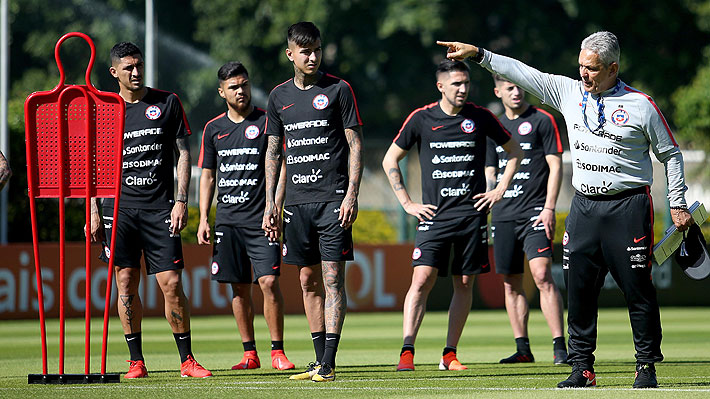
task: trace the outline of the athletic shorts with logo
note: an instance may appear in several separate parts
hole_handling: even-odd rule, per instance
[[[257,283],[260,277],[270,275],[280,276],[280,258],[278,242],[270,242],[261,228],[240,227],[227,225],[216,225],[213,238],[214,242],[211,269],[212,279],[221,283]]]
[[[127,208],[119,207],[116,237],[116,244],[113,256],[115,256],[114,264],[119,267],[140,268],[141,255],[144,256],[147,274],[149,275],[169,270],[178,270],[184,268],[184,264],[181,239],[180,234],[173,235],[170,231],[171,209],[147,209]],[[103,217],[106,236],[110,249],[110,241],[114,225],[112,208],[103,207]]]
[[[547,237],[542,222],[533,227],[533,223],[537,219],[537,215],[510,221],[500,221],[492,223],[492,236],[494,240],[494,251],[495,269],[498,274],[524,274],[524,255],[530,260],[539,257],[552,257],[552,242]]]
[[[352,228],[343,229],[338,221],[340,201],[331,202],[309,203],[289,206],[285,206],[283,217],[284,241],[282,249],[283,263],[304,266],[318,264],[322,261],[330,261],[337,262],[353,260]]]
[[[450,263],[452,275],[470,275],[486,273],[490,271],[488,252],[487,225],[487,217],[484,213],[447,220],[437,220],[420,222],[418,226],[415,241],[415,247],[412,254],[413,266],[427,265],[437,268],[439,276],[447,276]],[[451,255],[453,251],[453,261]]]

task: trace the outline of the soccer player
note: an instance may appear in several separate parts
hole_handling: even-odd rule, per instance
[[[414,110],[407,118],[384,157],[382,165],[397,198],[405,211],[419,220],[412,258],[413,268],[411,283],[405,299],[403,326],[404,340],[397,371],[414,371],[414,343],[426,309],[427,296],[436,282],[437,275],[447,276],[452,251],[451,273],[454,291],[449,310],[448,333],[439,368],[443,370],[466,370],[456,357],[456,348],[472,305],[472,288],[476,274],[489,272],[487,229],[487,209],[502,198],[519,164],[522,153],[519,146],[491,112],[466,100],[470,89],[469,68],[464,62],[446,60],[439,64],[436,73],[436,86],[441,95],[441,100]],[[422,204],[413,202],[404,184],[398,164],[416,143],[418,147],[422,182]],[[487,193],[484,173],[487,137],[509,152],[509,162],[498,185]]]
[[[269,97],[268,106],[268,146],[266,160],[266,205],[262,226],[268,235],[279,231],[280,214],[274,195],[283,151],[285,156],[286,182],[286,203],[283,220],[284,241],[282,246],[283,262],[298,266],[305,310],[313,340],[317,360],[310,364],[305,372],[290,377],[296,380],[312,379],[317,382],[334,381],[335,358],[346,312],[345,271],[346,261],[353,260],[352,225],[357,216],[357,200],[362,173],[362,125],[352,87],[345,81],[319,70],[322,54],[320,31],[312,22],[299,22],[288,28],[286,56],[293,63],[294,77],[274,88]]]
[[[500,360],[501,363],[535,362],[530,348],[527,327],[529,312],[527,299],[523,287],[524,260],[522,256],[527,255],[533,279],[540,292],[540,305],[553,337],[553,348],[554,364],[566,364],[567,354],[563,331],[562,298],[551,275],[552,242],[555,230],[555,208],[562,177],[561,154],[563,150],[556,122],[550,114],[527,103],[524,90],[499,75],[494,74],[494,94],[501,99],[505,112],[498,119],[520,145],[524,152],[520,167],[513,179],[513,186],[492,209],[492,235],[494,239],[494,255],[496,272],[503,275],[506,308],[515,338],[517,349],[513,355]],[[494,186],[496,181],[502,174],[495,175],[507,162],[506,153],[489,139],[486,160],[486,175],[490,186]]]
[[[293,369],[294,365],[285,357],[283,342],[283,298],[279,287],[280,261],[279,242],[264,235],[261,225],[265,204],[264,169],[267,141],[264,134],[266,122],[266,111],[251,105],[251,88],[247,69],[240,62],[227,62],[218,71],[218,93],[227,103],[227,111],[206,123],[203,134],[199,162],[202,172],[200,183],[200,221],[197,234],[198,244],[210,244],[211,232],[208,218],[216,184],[218,188],[213,255],[211,268],[212,280],[230,284],[233,292],[232,309],[241,337],[244,350],[243,360],[231,369],[253,369],[261,367],[256,348],[253,323],[254,313],[251,291],[252,282],[259,284],[264,298],[263,312],[271,335],[271,349],[272,367],[281,370]],[[284,196],[277,194],[279,210]],[[252,267],[255,275],[252,280]]]
[[[447,58],[459,59],[470,56],[482,66],[509,79],[562,113],[566,121],[573,162],[573,185],[575,189],[563,239],[563,265],[568,292],[569,361],[573,364],[572,374],[557,386],[561,388],[595,386],[596,382],[594,367],[597,330],[598,297],[606,274],[610,273],[621,289],[627,302],[636,352],[636,375],[633,388],[657,388],[655,363],[664,360],[661,351],[661,323],[655,288],[651,280],[651,259],[653,243],[653,209],[650,193],[653,171],[648,148],[665,167],[672,221],[680,231],[686,230],[694,221],[687,209],[682,154],[663,115],[651,97],[628,85],[618,78],[620,49],[617,37],[609,32],[597,32],[583,39],[578,59],[581,81],[562,76],[543,73],[517,60],[492,53],[479,47],[458,42],[437,42],[448,48]]]
[[[191,346],[189,302],[183,291],[181,273],[184,266],[180,234],[187,222],[187,196],[190,178],[190,154],[188,137],[191,133],[182,105],[176,94],[145,87],[143,81],[144,61],[140,49],[132,43],[122,42],[112,47],[110,73],[117,80],[120,96],[126,101],[123,157],[122,190],[117,224],[112,220],[114,200],[109,198],[103,202],[103,218],[105,226],[101,226],[97,201],[92,202],[91,228],[92,238],[98,240],[104,236],[103,227],[107,229],[105,236],[110,239],[112,227],[117,229],[114,259],[118,296],[118,311],[130,354],[130,368],[123,378],[140,378],[148,375],[142,351],[141,336],[142,306],[138,291],[141,274],[141,254],[146,262],[147,274],[155,276],[165,299],[165,314],[174,336],[181,359],[181,377],[211,377],[211,372],[203,368],[193,357]],[[174,175],[173,169],[177,163],[177,197],[173,198]],[[176,163],[174,152],[178,154]]]

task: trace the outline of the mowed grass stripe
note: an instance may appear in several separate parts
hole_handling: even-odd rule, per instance
[[[334,383],[322,384],[288,381],[289,372],[276,371],[270,367],[268,330],[262,317],[256,316],[255,329],[262,368],[255,370],[232,371],[230,367],[241,359],[242,349],[234,320],[230,315],[192,318],[193,350],[198,360],[215,374],[214,378],[200,380],[180,378],[177,350],[167,322],[161,318],[146,319],[143,324],[143,348],[150,375],[147,379],[128,381],[110,385],[46,386],[27,386],[27,374],[42,372],[38,322],[34,320],[0,322],[3,355],[0,359],[0,397],[125,397],[134,393],[149,394],[152,398],[173,397],[232,397],[253,392],[261,398],[313,397],[322,392],[332,397],[500,397],[540,398],[585,395],[611,397],[707,397],[710,389],[710,344],[707,339],[710,326],[707,308],[663,308],[662,313],[664,332],[663,351],[667,361],[657,365],[661,389],[652,391],[632,391],[634,367],[633,346],[626,309],[603,309],[600,314],[596,371],[599,387],[589,390],[557,390],[553,387],[570,373],[569,366],[552,366],[552,348],[549,330],[539,310],[531,313],[529,331],[531,346],[538,362],[524,365],[499,365],[498,360],[514,352],[514,342],[505,311],[472,311],[458,349],[459,359],[470,368],[462,372],[438,371],[438,365],[446,334],[447,316],[445,312],[431,312],[426,315],[417,341],[414,372],[394,372],[401,344],[401,313],[350,313],[347,317],[338,355],[337,379]],[[285,346],[287,354],[299,370],[313,359],[312,342],[304,315],[286,316]],[[66,373],[83,373],[83,320],[68,320]],[[111,319],[108,372],[126,372],[128,354],[118,320]],[[57,372],[58,324],[55,319],[47,322],[51,374]],[[97,372],[100,364],[101,320],[95,319],[92,334],[92,372]]]

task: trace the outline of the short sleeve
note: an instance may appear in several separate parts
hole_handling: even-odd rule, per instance
[[[498,145],[503,145],[511,139],[511,135],[500,122],[496,116],[492,114],[488,109],[483,108],[481,111],[481,117],[484,122],[485,130],[487,136],[491,139]]]
[[[410,114],[403,124],[393,142],[394,143],[401,148],[405,150],[410,150],[413,146],[413,145],[419,141],[419,118],[417,114],[420,110],[416,110]]]
[[[283,124],[281,117],[278,111],[278,109],[276,89],[274,89],[269,96],[267,108],[267,117],[265,133],[267,135],[271,135],[283,137],[284,133]]]
[[[213,140],[213,122],[208,122],[205,126],[202,137],[199,160],[198,161],[198,166],[202,168],[209,169],[216,169],[216,151]]]
[[[174,93],[170,96],[173,97],[171,103],[171,107],[172,113],[173,123],[175,127],[175,138],[182,138],[191,135],[191,131],[189,125],[184,109],[180,100],[178,96]]]
[[[559,130],[553,115],[539,109],[538,110],[541,115],[540,122],[538,128],[538,133],[540,137],[545,155],[558,154],[562,154],[563,149]]]
[[[498,168],[498,154],[496,150],[497,146],[495,142],[491,139],[487,137],[486,152],[486,158],[485,167],[493,167]]]
[[[351,85],[346,80],[341,80],[340,87],[338,94],[339,105],[340,107],[343,126],[345,128],[351,128],[356,126],[360,126],[363,124],[360,117],[356,99]]]

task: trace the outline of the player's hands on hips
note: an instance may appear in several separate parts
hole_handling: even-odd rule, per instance
[[[186,226],[187,224],[188,209],[186,203],[179,201],[175,201],[174,205],[171,212],[171,217],[170,230],[171,234],[176,235],[180,233]]]
[[[105,233],[103,224],[100,217],[99,213],[93,212],[92,211],[91,216],[90,224],[91,229],[90,233],[91,237],[91,242],[100,242],[105,241]],[[84,234],[86,235],[87,231],[86,230],[86,224],[84,227]]]
[[[262,221],[262,228],[267,236],[271,242],[276,242],[279,238],[281,227],[281,219],[279,210],[276,206],[267,204],[265,209],[264,214]]]
[[[483,212],[491,208],[494,204],[502,199],[504,191],[496,188],[491,190],[484,193],[480,193],[473,196],[473,200],[477,200],[474,206],[478,211]]]
[[[431,220],[436,215],[436,211],[437,207],[433,205],[429,204],[422,204],[409,201],[403,205],[404,210],[409,214],[417,218],[421,222],[427,220]]]
[[[478,48],[472,45],[460,42],[436,41],[437,44],[448,48],[447,53],[447,59],[457,60],[461,61],[470,56],[475,56],[478,52]]]
[[[347,194],[343,200],[339,209],[339,214],[338,219],[340,222],[340,226],[346,229],[350,228],[355,221],[357,217],[358,211],[358,207],[357,198],[351,194]]]
[[[555,227],[556,224],[555,211],[549,208],[544,208],[533,223],[533,227],[535,227],[539,224],[542,224],[544,226],[546,235],[548,239],[552,241],[554,239]]]
[[[211,235],[210,226],[208,221],[209,220],[205,219],[200,221],[198,228],[197,235],[197,240],[199,245],[210,244],[210,239]]]
[[[673,222],[675,226],[678,231],[683,231],[689,228],[694,221],[691,214],[687,210],[683,209],[671,209],[671,215]]]

